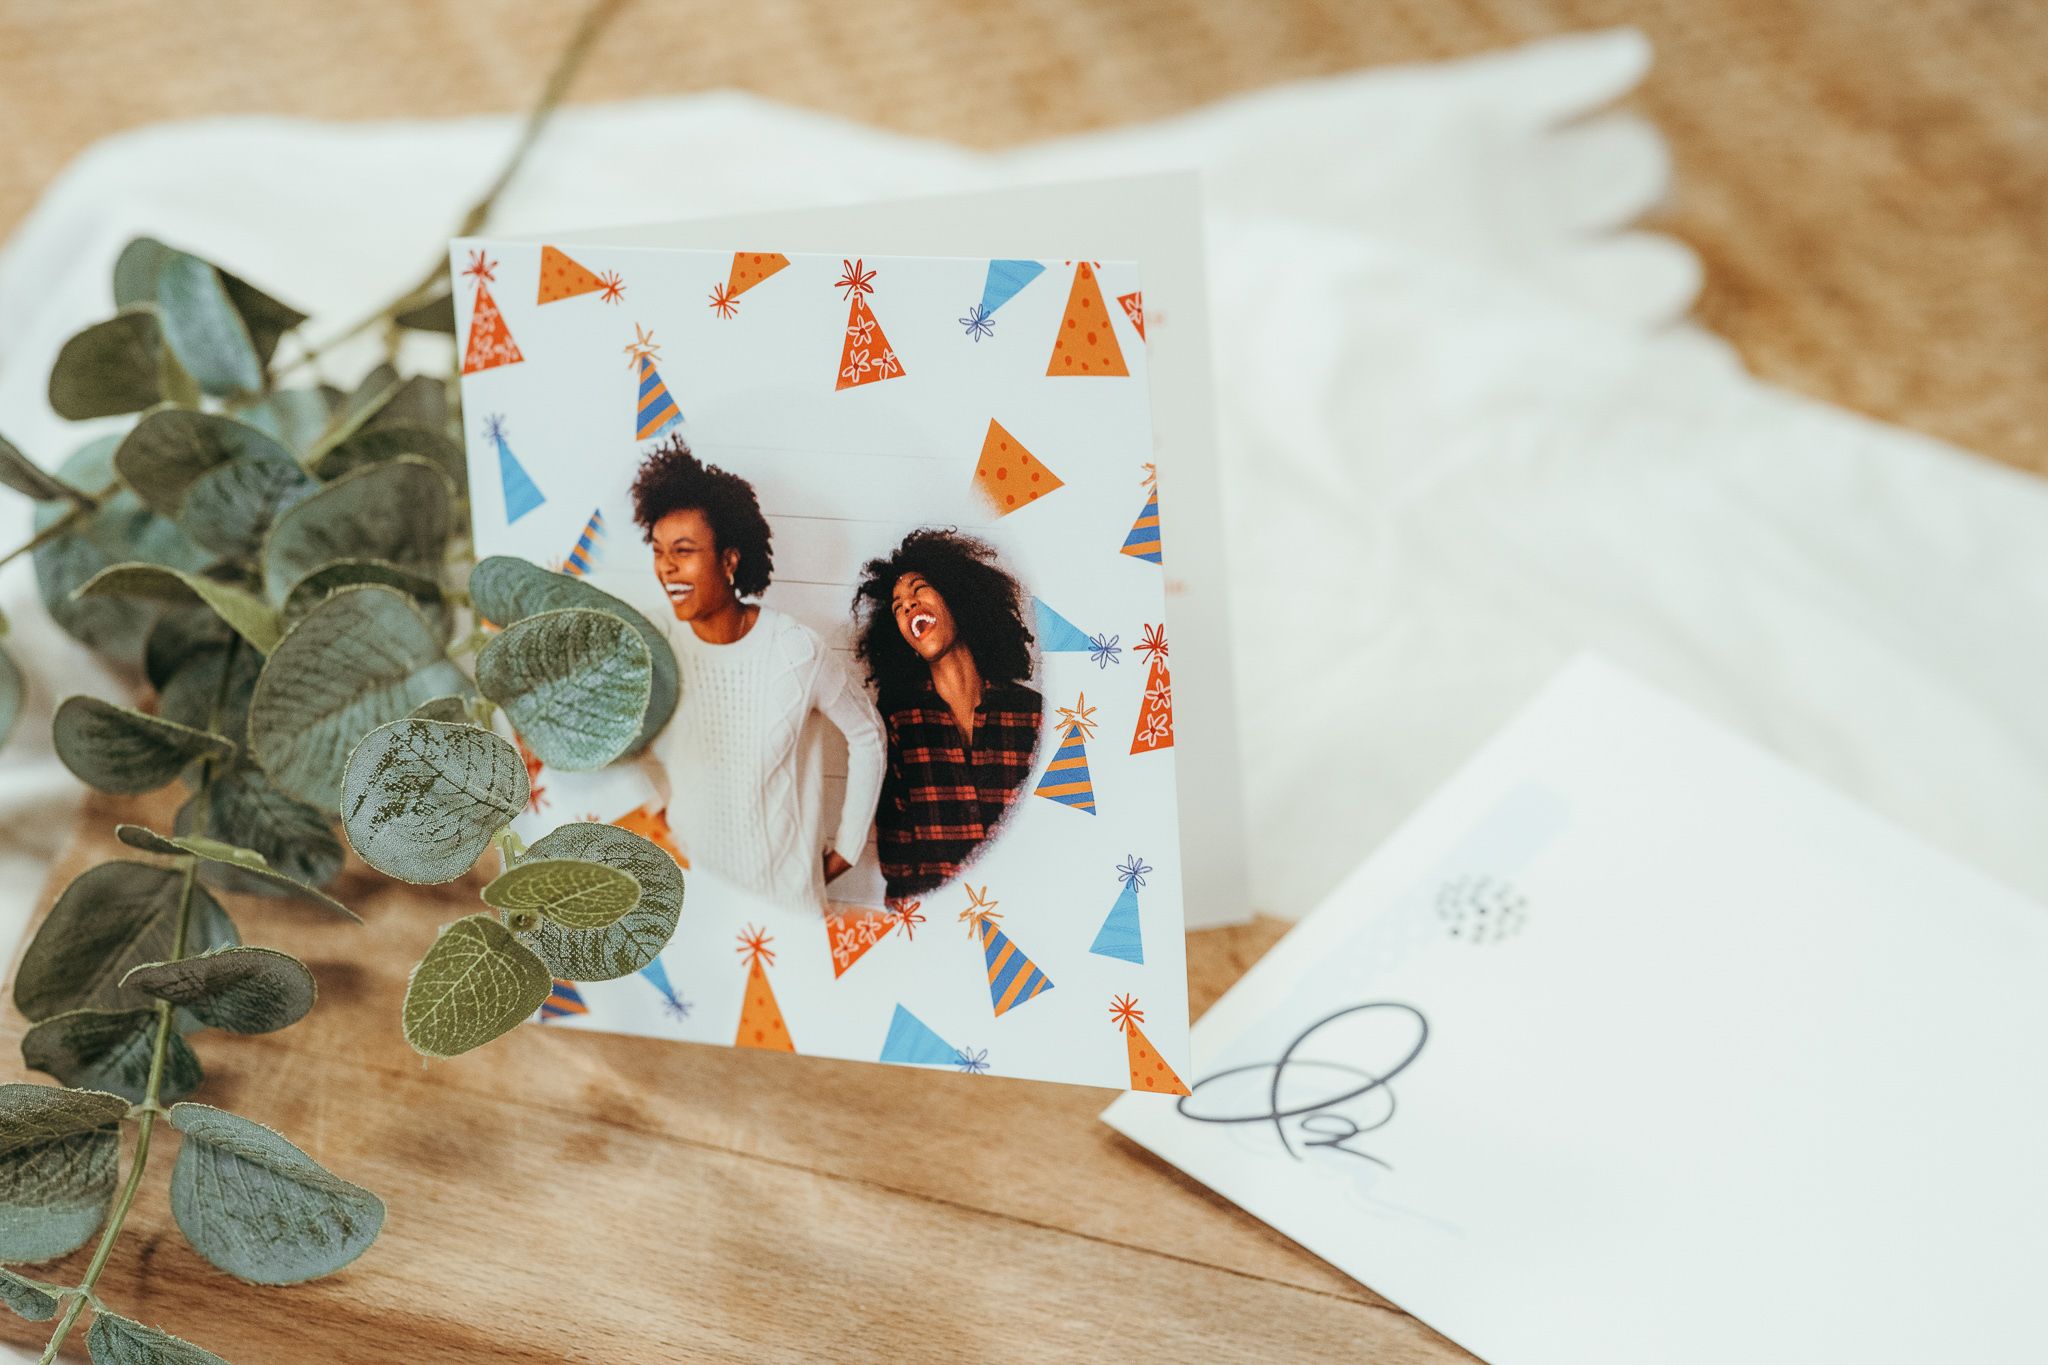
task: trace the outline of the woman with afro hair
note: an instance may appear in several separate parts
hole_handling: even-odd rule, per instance
[[[673,718],[652,747],[668,776],[668,820],[691,864],[782,905],[825,912],[825,884],[859,859],[875,809],[884,768],[881,725],[864,689],[814,631],[787,615],[754,601],[769,585],[772,569],[771,533],[748,481],[697,459],[678,435],[652,451],[631,486],[635,519],[653,551],[655,574],[674,620],[665,624],[680,672],[680,699]],[[839,827],[830,846],[821,839],[823,777],[821,734],[807,723],[816,712],[843,732],[848,748],[848,776]]]
[[[996,831],[1032,771],[1042,720],[1042,697],[1024,683],[1032,671],[1032,637],[1022,618],[1022,592],[1016,581],[996,565],[993,547],[955,531],[926,528],[910,533],[890,556],[867,563],[854,605],[859,625],[857,649],[880,698],[887,736],[887,769],[876,819],[881,863],[891,901],[931,891],[957,876]]]

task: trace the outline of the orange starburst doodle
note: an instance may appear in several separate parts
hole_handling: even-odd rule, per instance
[[[834,286],[846,291],[844,297],[850,301],[857,295],[866,295],[873,292],[872,282],[876,272],[871,270],[863,270],[863,260],[856,260],[851,262],[843,261],[844,273]]]
[[[979,892],[970,886],[965,888],[970,900],[970,908],[961,912],[958,918],[967,923],[971,938],[984,921],[992,923],[1002,918],[992,908],[1000,902],[987,897],[988,887],[984,886]]]
[[[1147,462],[1142,465],[1146,475],[1141,479],[1141,486],[1150,490],[1156,489],[1157,483],[1156,464],[1152,462]]]
[[[710,297],[710,307],[717,312],[721,319],[729,319],[736,315],[738,305],[735,300],[735,295],[730,292],[724,284],[715,284]]]
[[[1120,1032],[1143,1021],[1143,1010],[1137,1008],[1135,998],[1126,994],[1115,998],[1109,1010]]]
[[[1143,627],[1144,637],[1137,647],[1140,652],[1149,654],[1156,661],[1165,659],[1169,653],[1163,623],[1157,626],[1147,625]]]
[[[599,278],[603,286],[601,300],[606,303],[621,303],[625,286],[621,275],[613,270],[600,273]]]
[[[1077,701],[1074,707],[1057,707],[1059,716],[1058,729],[1063,735],[1070,727],[1079,726],[1083,738],[1092,738],[1096,723],[1091,719],[1097,708],[1085,707],[1085,693],[1077,694]]]
[[[462,271],[462,275],[475,277],[481,283],[494,281],[495,261],[487,261],[485,251],[478,250],[470,252],[470,264]]]
[[[741,941],[736,951],[745,955],[749,967],[760,961],[773,966],[775,953],[766,946],[773,940],[765,929],[757,928],[749,923],[743,933],[735,936]]]
[[[636,339],[622,350],[629,355],[629,368],[636,368],[643,357],[653,360],[659,360],[659,349],[653,338],[652,329],[644,330],[635,322]]]
[[[914,925],[924,923],[926,918],[920,913],[921,901],[909,901],[891,908],[896,921],[896,927],[904,933],[907,939],[914,940]]]

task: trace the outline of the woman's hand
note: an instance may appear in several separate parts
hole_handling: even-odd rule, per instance
[[[851,864],[835,851],[827,850],[823,858],[824,881],[830,882],[851,868]]]

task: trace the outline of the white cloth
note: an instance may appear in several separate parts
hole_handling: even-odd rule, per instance
[[[2048,897],[2048,719],[2037,684],[2048,672],[2048,486],[1928,440],[1754,383],[1719,343],[1679,324],[1698,272],[1682,245],[1625,227],[1664,192],[1668,162],[1655,131],[1631,116],[1587,117],[1635,85],[1649,63],[1641,36],[1622,30],[1467,61],[1370,72],[1267,90],[1167,122],[983,156],[729,93],[566,110],[501,208],[504,231],[603,224],[1189,165],[1202,167],[1209,200],[1219,416],[1227,477],[1256,904],[1299,914],[1574,650],[1591,645],[2022,891]],[[108,270],[126,238],[146,231],[206,253],[314,313],[317,339],[417,278],[515,134],[512,118],[346,126],[243,117],[147,128],[100,143],[67,169],[0,258],[0,429],[47,465],[118,421],[67,425],[45,405],[47,367],[65,336],[109,311]],[[121,685],[39,618],[25,562],[0,574],[34,704],[0,763],[0,835],[24,862],[0,923],[27,914],[31,867],[68,815],[44,734],[54,697]],[[26,535],[26,504],[0,497],[0,545]],[[362,347],[337,353],[327,373],[344,382],[375,358]]]
[[[809,720],[819,714],[844,734],[849,756],[845,795],[834,848],[851,863],[859,860],[879,799],[885,763],[882,723],[864,688],[851,678],[840,652],[829,650],[813,630],[786,614],[764,606],[747,634],[727,645],[703,642],[684,621],[662,621],[679,667],[680,699],[673,718],[652,746],[668,777],[668,820],[692,864],[786,907],[825,911],[821,828],[825,737]]]

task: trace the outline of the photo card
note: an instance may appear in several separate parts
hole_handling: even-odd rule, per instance
[[[573,821],[613,823],[657,842],[687,870],[682,923],[659,959],[626,978],[558,983],[540,1018],[561,1026],[1176,1094],[1186,1067],[1187,1011],[1170,656],[1139,269],[1123,261],[850,256],[466,240],[451,244],[476,554],[516,556],[609,593],[640,612],[673,654],[676,711],[641,753],[594,772],[560,772],[528,757],[534,799],[514,828],[528,844]]]

